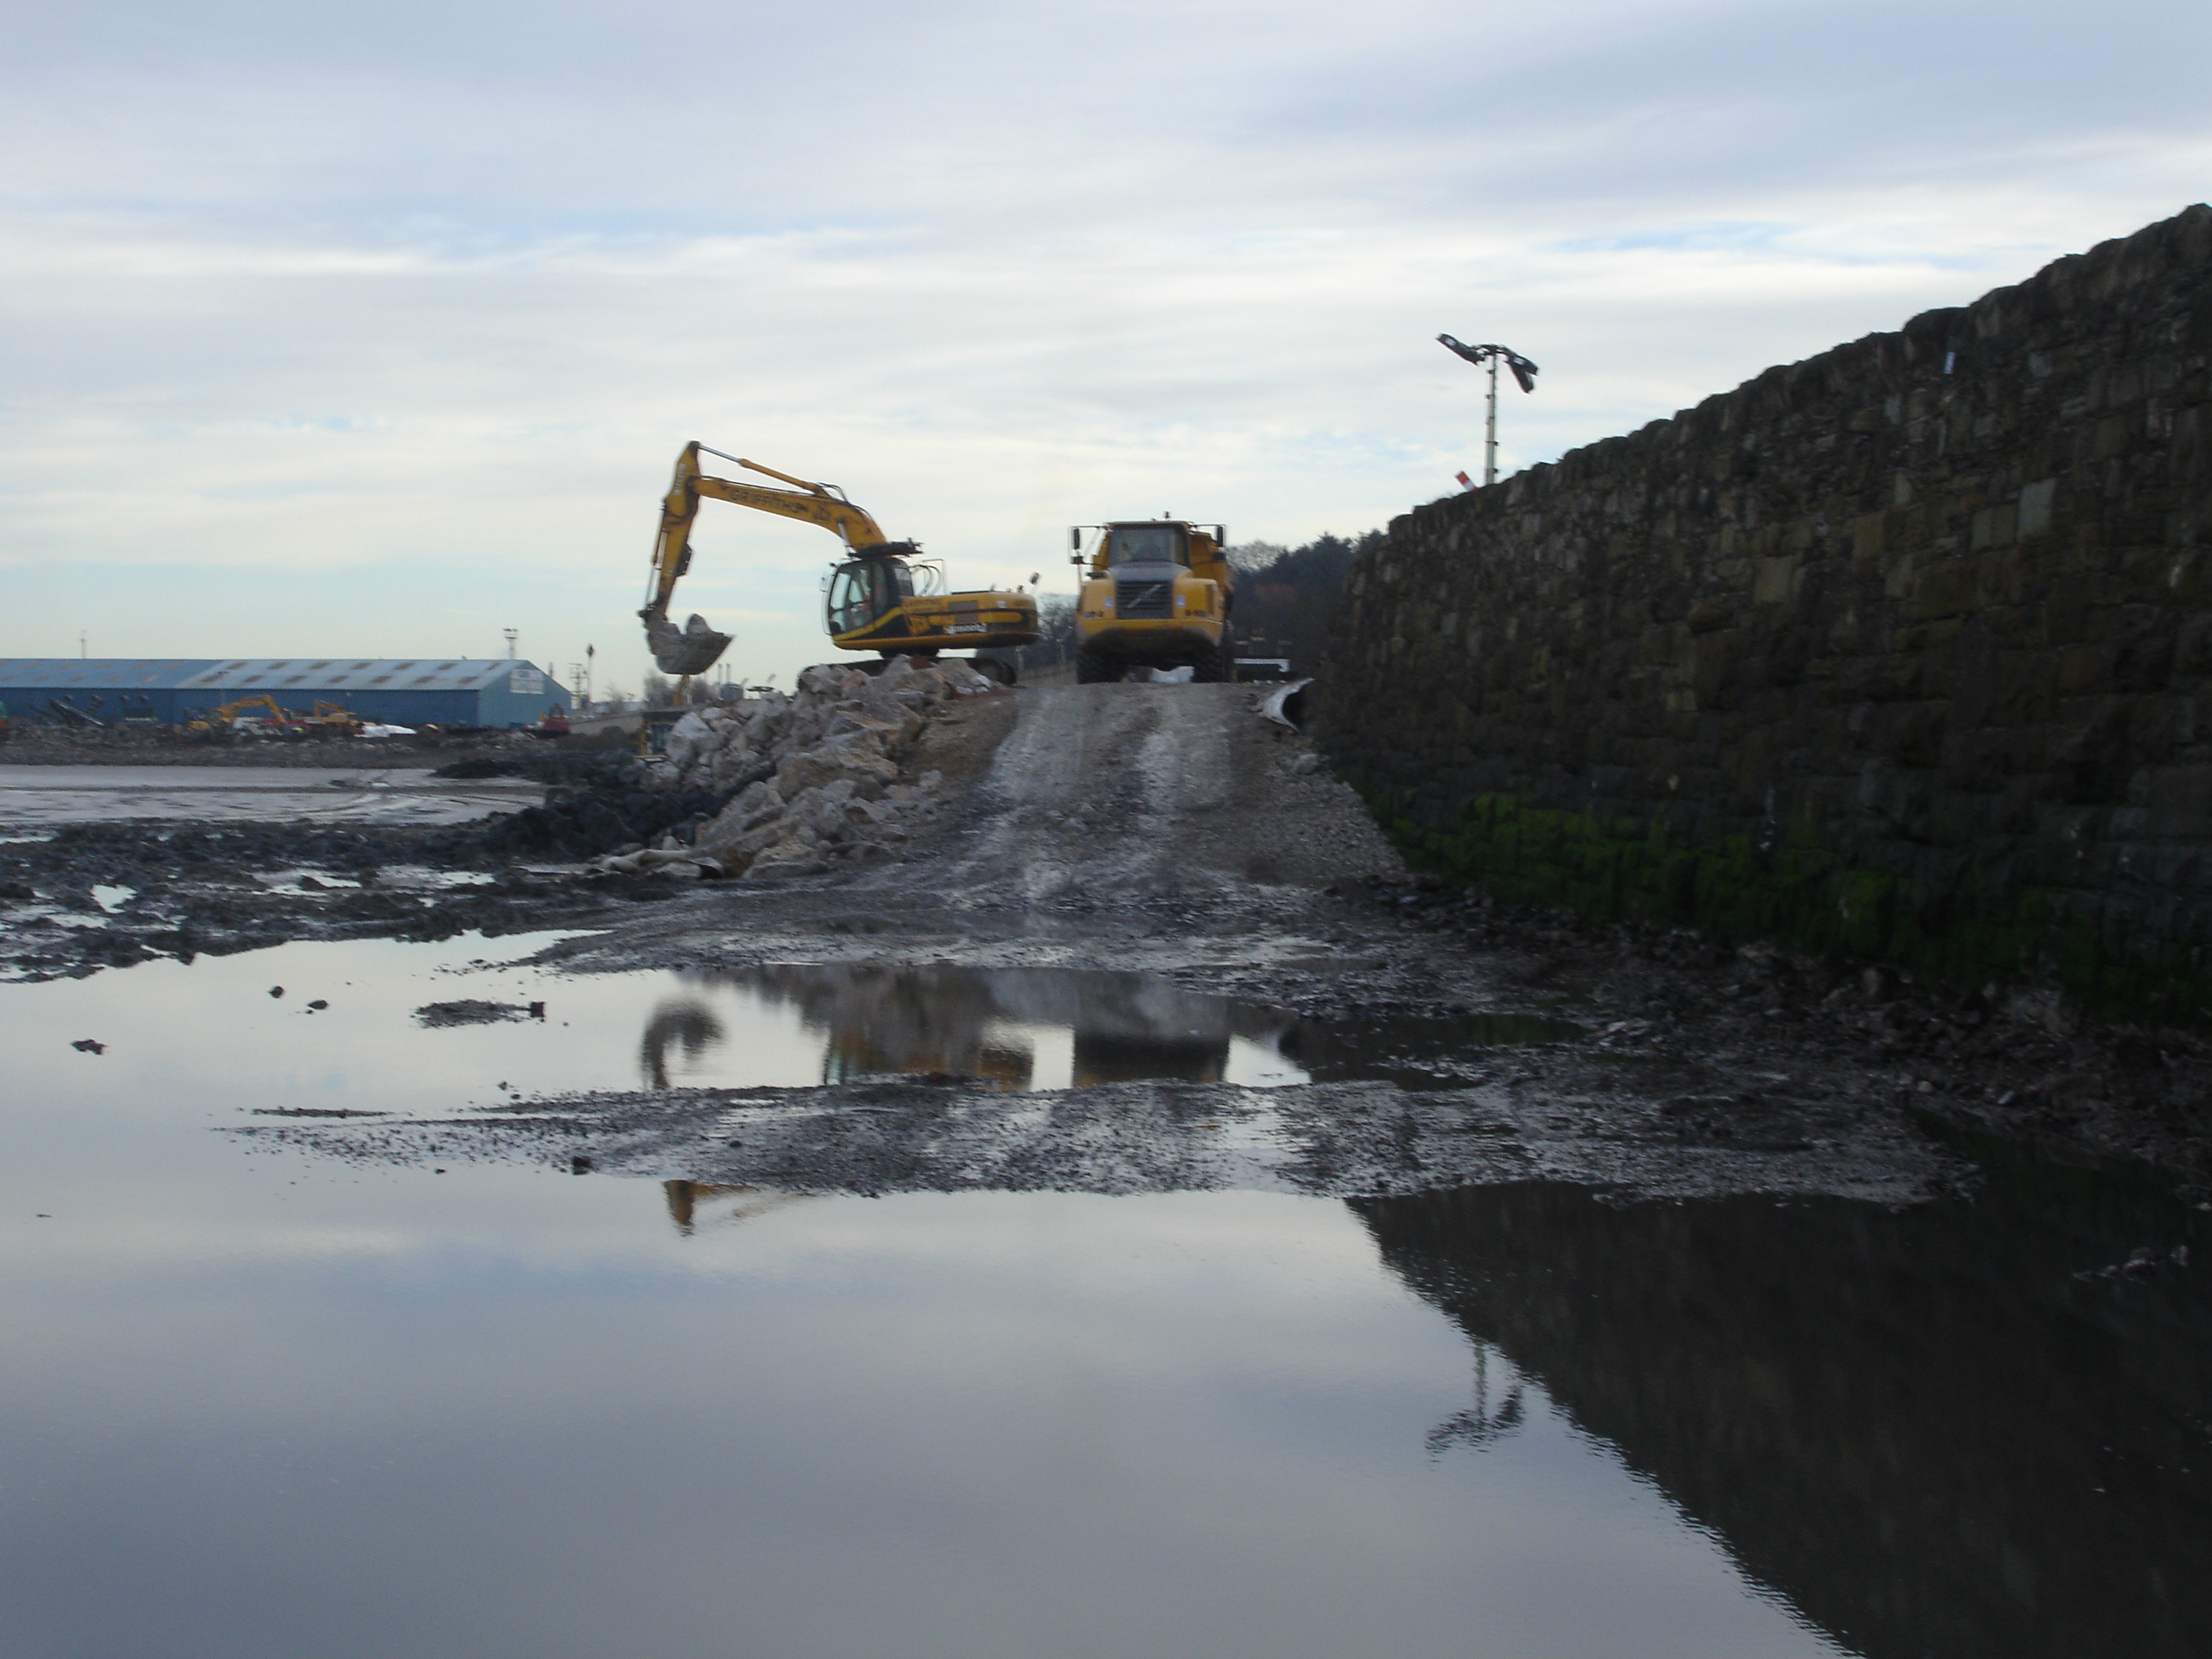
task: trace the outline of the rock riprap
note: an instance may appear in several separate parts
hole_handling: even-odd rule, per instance
[[[765,878],[820,873],[839,861],[892,855],[939,808],[937,773],[909,777],[900,761],[935,715],[954,700],[991,693],[998,688],[963,662],[900,657],[875,674],[830,664],[805,670],[791,696],[769,690],[688,713],[669,732],[664,762],[644,768],[640,785],[720,801],[712,814],[660,834],[656,846],[604,856],[596,867],[613,872]]]

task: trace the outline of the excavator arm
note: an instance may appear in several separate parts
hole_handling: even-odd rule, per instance
[[[695,613],[681,630],[668,621],[668,608],[678,580],[689,568],[691,553],[688,538],[702,496],[816,524],[836,533],[852,550],[886,545],[887,539],[870,514],[846,501],[831,486],[796,478],[757,463],[711,450],[694,440],[679,454],[669,492],[664,501],[653,562],[652,582],[646,605],[640,613],[656,664],[665,673],[696,676],[717,660],[731,641]],[[703,452],[795,487],[787,490],[741,483],[703,474],[699,458]]]

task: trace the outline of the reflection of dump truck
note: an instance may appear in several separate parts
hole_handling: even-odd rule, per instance
[[[692,442],[680,454],[663,508],[647,606],[640,612],[656,663],[666,674],[698,675],[720,657],[731,641],[695,614],[680,630],[667,619],[676,581],[690,566],[690,531],[702,495],[818,525],[840,537],[849,554],[830,574],[825,620],[832,641],[844,650],[878,653],[884,659],[906,654],[934,656],[947,649],[988,649],[1030,644],[1040,637],[1036,600],[1026,592],[989,590],[948,592],[941,564],[920,558],[915,543],[889,541],[870,514],[847,501],[835,486],[805,481]],[[704,453],[795,487],[786,490],[703,475],[698,458]],[[1014,678],[1012,665],[994,659],[977,659],[976,670],[1004,683]]]
[[[1164,519],[1077,527],[1070,532],[1074,563],[1084,565],[1084,532],[1098,531],[1082,581],[1077,606],[1079,682],[1118,681],[1131,667],[1191,668],[1197,682],[1230,680],[1232,665],[1227,628],[1234,594],[1234,571],[1226,556],[1224,529]]]

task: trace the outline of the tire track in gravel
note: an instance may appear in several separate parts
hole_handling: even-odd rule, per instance
[[[1025,694],[1019,720],[978,789],[978,830],[973,845],[955,854],[949,885],[1010,890],[1026,903],[1048,902],[1067,890],[1161,894],[1188,888],[1194,877],[1218,891],[1223,873],[1219,835],[1206,835],[1204,819],[1237,806],[1238,778],[1230,736],[1232,722],[1252,720],[1249,688],[1115,684],[1043,690]]]

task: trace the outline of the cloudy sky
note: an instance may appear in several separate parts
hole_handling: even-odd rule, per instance
[[[237,654],[500,654],[502,627],[562,672],[596,644],[601,691],[646,667],[635,621],[659,492],[687,438],[842,485],[886,526],[946,556],[957,586],[1027,581],[1067,592],[1066,523],[1170,512],[1281,544],[1378,526],[1480,463],[1480,379],[1432,339],[1503,340],[1543,365],[1534,396],[1508,392],[1503,462],[1510,471],[1670,412],[1760,371],[1977,294],[2212,194],[2211,15],[2200,2],[1607,0],[1195,3],[688,5],[404,0],[343,6],[20,2],[0,14],[0,655]],[[835,544],[822,532],[709,503],[679,603],[739,635],[731,659],[752,679],[822,658],[817,585]]]

